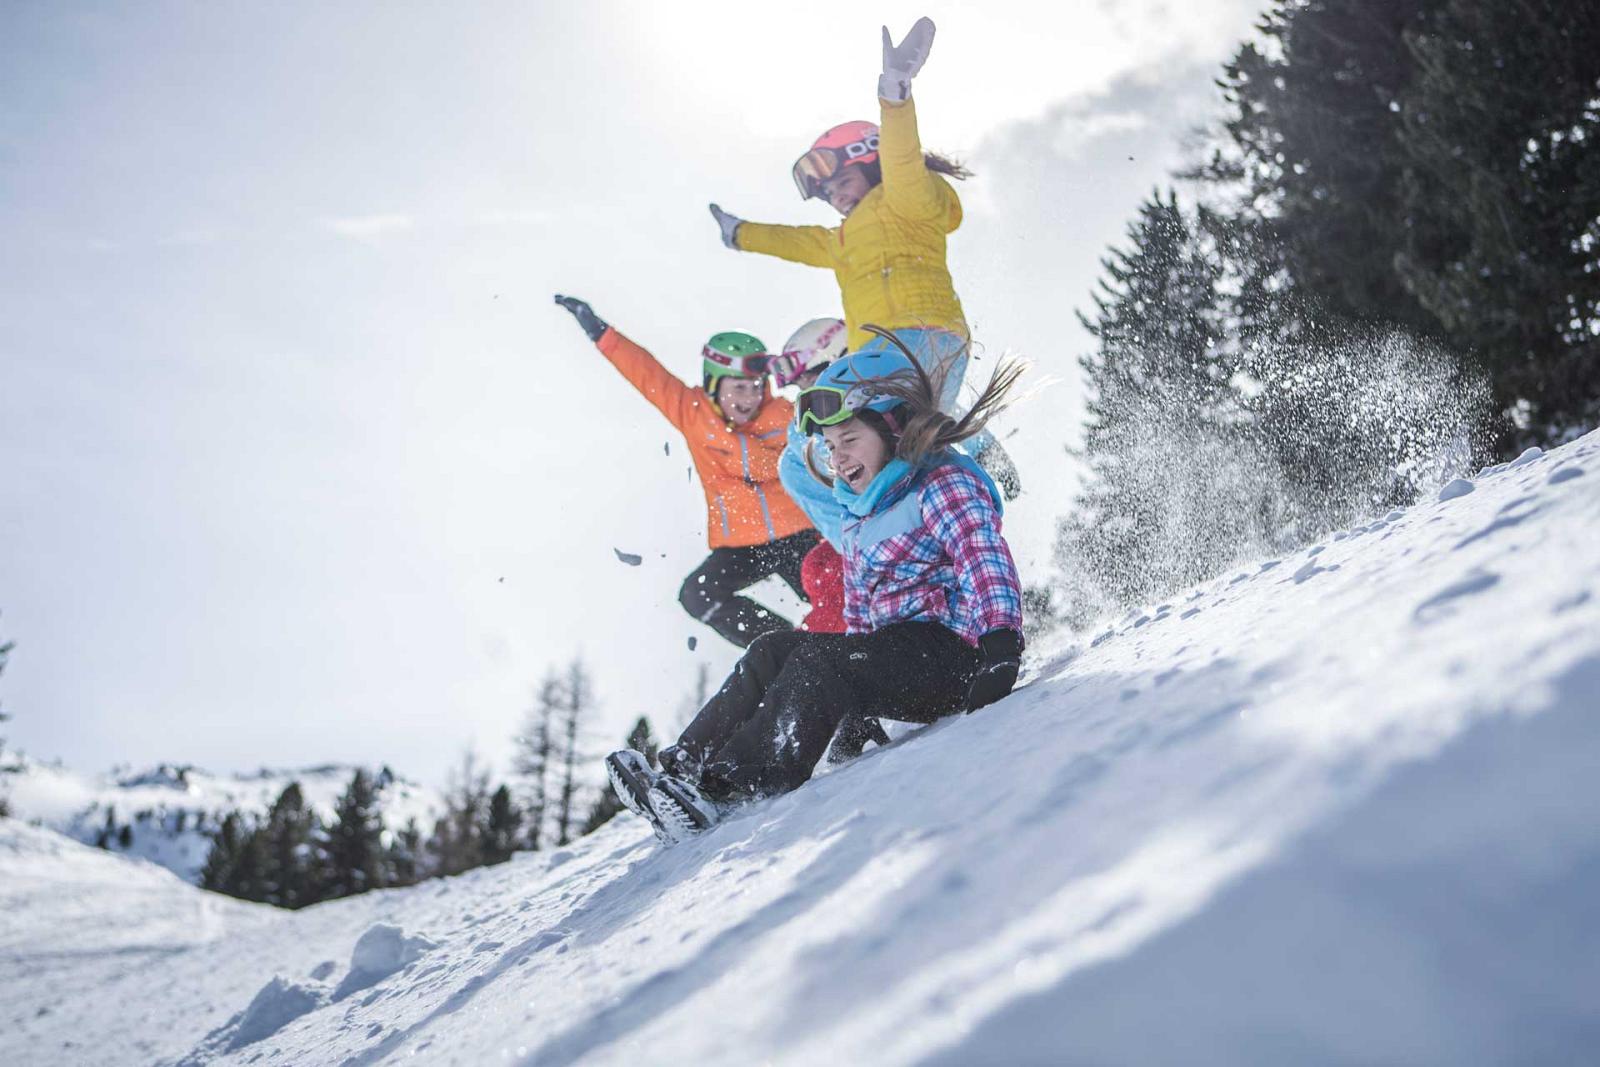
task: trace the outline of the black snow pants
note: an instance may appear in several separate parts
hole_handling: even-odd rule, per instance
[[[716,800],[784,793],[807,781],[843,719],[859,715],[926,724],[964,709],[968,687],[982,665],[979,652],[947,627],[930,622],[903,622],[866,634],[774,632],[755,640],[725,683],[684,731],[678,741],[702,760],[701,788]]]
[[[716,548],[684,581],[679,592],[679,602],[688,613],[740,648],[746,648],[763,633],[793,631],[793,624],[749,598],[738,595],[740,591],[775,573],[804,599],[800,574],[802,560],[820,538],[816,530],[805,530],[758,546]]]

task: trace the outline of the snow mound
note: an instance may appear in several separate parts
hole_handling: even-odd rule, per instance
[[[293,1021],[327,1003],[329,998],[326,988],[313,983],[297,983],[275,975],[253,998],[245,1009],[207,1037],[195,1050],[179,1062],[179,1067],[197,1067],[212,1062],[220,1055],[241,1049],[270,1037]]]
[[[1395,510],[1281,558],[1263,560],[1122,618],[1088,645],[1033,649],[1028,687],[978,714],[946,720],[737,815],[700,838],[663,850],[638,820],[625,815],[556,856],[538,853],[451,879],[319,905],[206,943],[183,942],[130,963],[114,949],[57,953],[41,973],[62,904],[44,880],[5,901],[32,931],[33,956],[0,959],[30,981],[0,982],[0,1062],[167,1063],[191,1054],[272,975],[331,975],[328,958],[405,960],[405,930],[426,930],[436,946],[393,971],[370,993],[314,1007],[240,1050],[217,1049],[213,1063],[264,1066],[332,1063],[731,1064],[1185,1063],[1190,1064],[1591,1062],[1600,1037],[1600,603],[1600,434],[1571,444],[1478,473],[1472,493]],[[107,896],[97,906],[132,922],[131,904]]]
[[[367,929],[357,941],[352,952],[349,971],[334,994],[333,1000],[341,1000],[353,993],[371,986],[408,966],[436,947],[436,943],[424,936],[408,937],[400,927],[386,923],[378,923]]]

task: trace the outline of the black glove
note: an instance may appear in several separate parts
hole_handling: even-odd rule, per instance
[[[591,341],[597,342],[608,328],[608,324],[598,317],[586,302],[577,298],[557,294],[554,298],[555,303],[562,306],[572,314]]]
[[[1010,629],[996,629],[983,634],[979,643],[982,665],[969,687],[966,709],[971,712],[1001,699],[1012,691],[1018,677],[1023,641],[1020,632]]]

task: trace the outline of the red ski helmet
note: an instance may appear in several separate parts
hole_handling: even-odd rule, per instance
[[[878,160],[879,126],[864,120],[856,120],[832,127],[817,138],[809,151],[794,164],[792,174],[803,199],[821,196],[821,184],[847,166],[871,164]]]

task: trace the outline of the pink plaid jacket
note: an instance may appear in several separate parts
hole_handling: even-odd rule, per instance
[[[976,474],[954,460],[910,475],[864,517],[847,516],[843,530],[845,621],[849,633],[865,633],[899,621],[927,621],[942,624],[974,646],[983,634],[995,628],[1022,629],[1022,601],[1019,574],[1001,531],[1000,514],[991,488]]]

